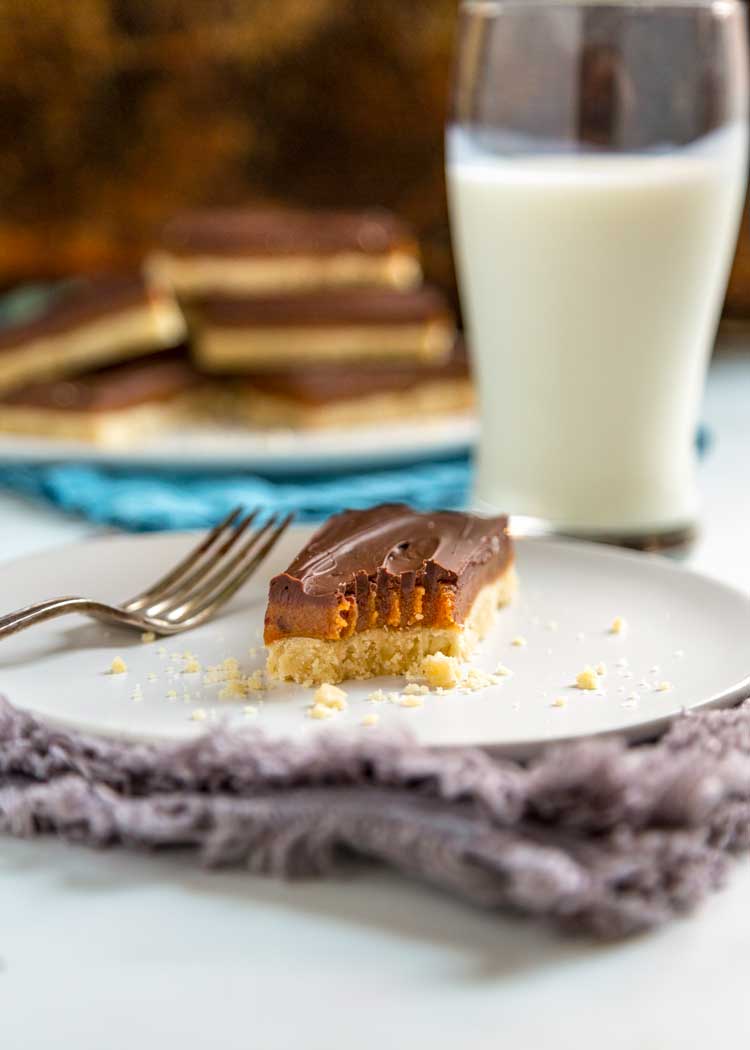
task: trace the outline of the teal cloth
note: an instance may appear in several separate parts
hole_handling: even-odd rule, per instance
[[[469,492],[471,467],[467,456],[440,461],[362,472],[299,478],[270,479],[240,472],[225,474],[195,474],[122,470],[81,464],[29,465],[4,464],[0,469],[0,487],[34,497],[70,513],[81,515],[96,523],[112,525],[131,531],[175,530],[207,527],[218,521],[237,505],[269,511],[295,511],[299,521],[318,521],[345,507],[359,508],[389,501],[404,501],[418,509],[463,507]]]

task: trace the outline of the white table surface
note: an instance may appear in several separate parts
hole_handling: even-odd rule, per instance
[[[173,1047],[183,1050],[367,1050],[371,1048],[561,1050],[687,1050],[712,1046],[733,1050],[750,1046],[750,863],[738,862],[727,888],[690,918],[626,943],[603,947],[571,942],[531,923],[480,912],[389,873],[362,872],[334,882],[290,886],[233,873],[206,873],[183,861],[135,856],[117,851],[102,854],[52,841],[27,842],[0,839],[0,1046],[5,1050],[162,1050]],[[750,355],[721,358],[712,367],[704,416],[713,429],[716,444],[702,471],[706,529],[691,558],[693,566],[750,590],[748,456],[750,449]],[[84,537],[95,530],[12,497],[0,496],[0,557],[7,558]]]

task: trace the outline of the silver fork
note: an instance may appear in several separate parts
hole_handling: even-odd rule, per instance
[[[254,572],[291,522],[294,514],[274,515],[261,526],[247,533],[260,512],[256,509],[243,518],[242,508],[237,507],[221,522],[169,572],[140,594],[118,606],[83,597],[61,597],[34,604],[0,618],[0,639],[47,620],[71,613],[81,614],[97,620],[126,626],[160,635],[172,635],[196,627],[211,618],[237,591]]]

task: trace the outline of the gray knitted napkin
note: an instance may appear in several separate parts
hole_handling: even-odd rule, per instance
[[[605,939],[637,933],[688,911],[723,881],[731,854],[750,848],[750,700],[738,708],[683,716],[658,743],[630,747],[618,740],[589,740],[553,748],[527,766],[494,758],[478,749],[433,750],[404,737],[386,739],[376,734],[346,738],[325,731],[301,743],[270,740],[255,731],[215,730],[192,742],[172,745],[138,745],[54,730],[0,698],[0,831],[22,836],[53,834],[94,847],[119,846],[140,850],[183,849],[210,865],[238,865],[256,874],[295,878],[327,875],[343,860],[357,857],[384,863],[480,905],[548,919],[566,929]]]

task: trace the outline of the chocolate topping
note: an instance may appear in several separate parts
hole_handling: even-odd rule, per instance
[[[202,379],[190,364],[185,353],[170,353],[133,362],[116,365],[90,372],[73,380],[38,382],[0,397],[0,405],[46,409],[56,411],[91,412],[115,411],[146,403],[167,400],[196,386]]]
[[[306,364],[293,369],[279,369],[245,374],[240,382],[243,389],[284,398],[306,405],[316,406],[377,393],[407,391],[426,383],[441,381],[469,379],[469,365],[464,343],[458,339],[448,360],[441,363],[416,364],[408,361],[392,361],[339,364]]]
[[[489,518],[453,511],[417,512],[402,504],[388,504],[362,511],[349,510],[334,516],[321,528],[284,573],[271,579],[265,637],[267,643],[288,635],[335,638],[376,626],[445,626],[462,623],[480,588],[498,578],[513,557],[505,516]]]
[[[16,348],[34,340],[67,332],[81,325],[135,306],[148,304],[156,294],[147,285],[140,275],[121,276],[97,276],[76,278],[64,283],[55,291],[44,297],[29,315],[16,322],[0,325],[0,350]]]
[[[416,254],[416,244],[411,229],[390,213],[377,210],[357,212],[332,211],[216,209],[183,213],[173,218],[163,230],[161,242],[163,248],[176,255],[217,256],[326,255],[355,252],[375,255],[389,253],[397,249]]]
[[[442,319],[452,324],[452,314],[443,296],[434,288],[425,287],[407,291],[375,288],[313,292],[300,294],[250,298],[207,298],[197,304],[197,311],[204,322],[215,327],[232,328],[319,326],[373,326],[416,325]]]

